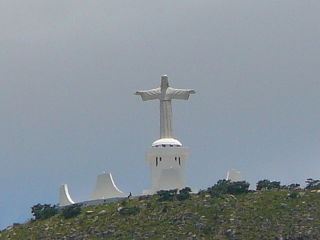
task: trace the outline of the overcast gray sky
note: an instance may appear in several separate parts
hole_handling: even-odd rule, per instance
[[[30,207],[38,203],[58,203],[58,187],[65,182],[69,184],[70,192],[76,201],[85,200],[94,188],[97,175],[104,171],[112,173],[118,187],[124,191],[138,194],[149,187],[149,171],[144,154],[159,135],[159,102],[144,102],[132,94],[137,90],[159,87],[161,74],[168,74],[171,86],[178,88],[193,88],[198,92],[187,101],[177,101],[173,103],[175,136],[190,149],[191,154],[187,169],[188,185],[196,189],[203,189],[213,185],[217,180],[225,177],[227,169],[236,169],[241,171],[254,189],[256,182],[261,179],[280,180],[283,184],[304,182],[307,177],[320,179],[320,78],[320,26],[320,0],[267,0],[165,1],[35,0],[1,0],[0,5],[0,157],[1,164],[0,175],[1,196],[0,201],[0,229],[14,222],[21,222],[31,217]]]

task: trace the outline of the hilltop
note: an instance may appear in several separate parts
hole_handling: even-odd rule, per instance
[[[209,190],[181,198],[177,194],[145,196],[134,199],[127,199],[116,202],[84,208],[77,216],[66,218],[60,213],[44,220],[33,220],[27,223],[10,227],[0,233],[0,239],[26,239],[51,239],[74,239],[164,239],[210,239],[269,240],[273,239],[282,240],[303,240],[320,239],[320,193],[316,190],[304,190],[273,189],[269,190],[251,191],[239,194],[212,194]]]

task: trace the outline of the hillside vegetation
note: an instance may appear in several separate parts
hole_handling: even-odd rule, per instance
[[[21,225],[16,224],[0,233],[0,239],[14,239],[21,240],[46,239],[50,240],[59,239],[91,239],[206,239],[271,240],[320,240],[320,193],[316,190],[305,189],[307,190],[273,188],[269,190],[265,188],[258,191],[248,191],[246,185],[240,192],[241,187],[232,188],[235,194],[225,192],[213,187],[194,195],[187,192],[179,197],[175,192],[164,192],[159,195],[148,196],[132,199],[127,199],[102,205],[84,208],[77,214],[66,216],[61,211],[48,219],[40,220],[33,220]]]

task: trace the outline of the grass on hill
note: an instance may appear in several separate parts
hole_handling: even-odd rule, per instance
[[[227,194],[212,195],[205,191],[184,200],[167,200],[159,201],[159,195],[143,197],[84,208],[79,215],[66,219],[60,213],[46,220],[33,220],[25,224],[17,225],[0,233],[0,239],[34,240],[39,239],[57,240],[64,239],[88,239],[92,240],[100,239],[208,239],[225,240],[229,239],[246,240],[316,240],[320,239],[320,194],[315,190],[296,190],[270,189],[235,195]]]

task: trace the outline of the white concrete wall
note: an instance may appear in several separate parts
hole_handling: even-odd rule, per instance
[[[164,147],[160,146],[158,147],[152,147],[147,154],[147,161],[149,164],[151,172],[151,189],[147,192],[150,194],[154,193],[160,190],[179,189],[186,187],[186,182],[185,171],[186,161],[188,160],[189,154],[187,149],[183,147],[172,147],[168,146]]]

